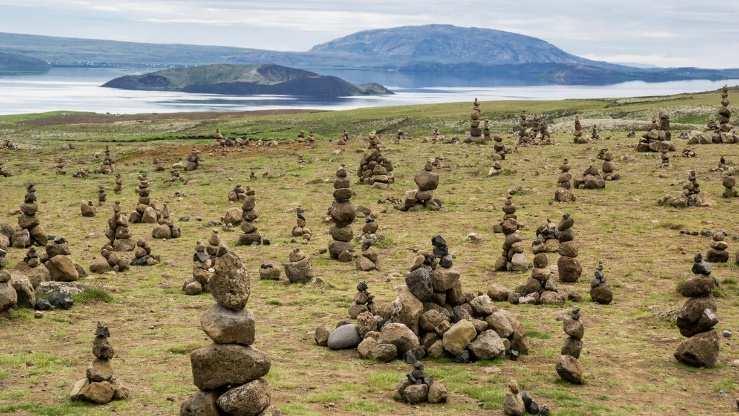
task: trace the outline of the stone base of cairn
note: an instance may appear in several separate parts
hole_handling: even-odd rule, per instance
[[[175,224],[171,218],[167,204],[164,204],[161,213],[157,226],[152,231],[152,238],[157,239],[176,239],[182,236],[180,227]]]
[[[670,119],[667,114],[661,112],[659,115],[659,124],[656,119],[652,119],[652,124],[647,132],[642,137],[636,148],[636,151],[641,152],[652,152],[675,151],[675,147],[671,140]]]
[[[282,274],[281,270],[277,264],[270,262],[265,262],[260,265],[259,275],[261,280],[273,280],[275,281],[280,280]]]
[[[739,197],[739,192],[735,189],[736,183],[735,170],[733,167],[729,167],[724,173],[722,180],[722,185],[724,188],[722,195],[723,198],[734,198]]]
[[[255,340],[255,318],[245,307],[250,296],[250,281],[243,263],[234,253],[223,250],[215,260],[215,272],[210,282],[210,290],[217,304],[201,315],[201,328],[214,344],[193,351],[190,355],[194,385],[200,390],[181,404],[180,416],[213,415],[262,415],[270,405],[271,397],[269,385],[263,377],[267,375],[272,365],[267,355],[251,346]]]
[[[6,249],[0,248],[0,312],[4,312],[17,305],[18,303],[18,296],[13,284],[11,274],[7,271],[3,270],[7,262],[6,255],[7,254]]]
[[[584,327],[580,319],[580,312],[579,308],[574,308],[564,320],[563,325],[563,330],[568,337],[565,342],[561,350],[561,354],[556,365],[556,371],[560,378],[565,381],[574,384],[584,384],[583,368],[579,361],[579,357],[582,349],[582,339],[584,335]]]
[[[366,152],[362,158],[357,172],[359,183],[369,185],[379,189],[388,189],[390,184],[394,183],[393,170],[393,165],[391,161],[383,156],[379,148],[371,148]]]
[[[48,270],[41,260],[35,248],[31,246],[28,250],[23,260],[16,264],[17,265],[13,268],[23,274],[29,281],[34,289],[38,288],[41,283],[50,280],[50,274]],[[6,259],[5,258],[7,246],[0,245],[0,270],[5,266]],[[12,275],[13,279],[17,276]]]
[[[256,203],[255,192],[252,188],[247,188],[246,195],[242,207],[242,216],[241,229],[243,233],[239,236],[239,240],[237,242],[237,246],[243,246],[258,245],[262,244],[263,240],[261,235],[258,231],[255,222],[257,220],[258,216],[256,209]]]
[[[546,119],[542,116],[534,116],[528,117],[523,112],[520,117],[519,124],[516,128],[518,135],[518,145],[523,147],[531,145],[551,145],[555,143],[551,137]]]
[[[719,321],[716,315],[717,306],[712,294],[716,281],[711,275],[710,265],[704,262],[702,257],[699,253],[695,257],[692,271],[694,275],[678,285],[678,292],[685,297],[689,298],[678,312],[677,325],[682,336],[687,337],[678,347],[674,355],[677,360],[685,364],[696,367],[714,367],[718,359],[720,345],[719,336],[714,327]]]
[[[558,187],[555,193],[555,197],[554,198],[556,202],[574,202],[576,198],[573,191],[572,176],[571,172],[569,174],[570,167],[567,159],[564,159],[563,163],[559,168],[561,173],[558,178]]]
[[[128,225],[128,221],[124,215],[122,214],[119,202],[115,202],[112,216],[108,221],[108,227],[105,234],[112,249],[116,251],[133,251],[135,247],[135,243],[129,230]]]
[[[86,201],[88,202],[83,202],[80,204],[81,216],[89,218],[90,217],[95,217],[96,215],[96,209],[92,201]]]
[[[576,189],[605,189],[605,180],[598,169],[592,165],[591,165],[583,172],[583,176],[574,180],[574,185]]]
[[[579,116],[576,116],[575,120],[574,143],[577,144],[586,144],[590,142],[588,138],[583,135],[583,130],[581,122]]]
[[[574,239],[574,232],[572,228],[574,224],[574,219],[568,214],[564,214],[558,226],[558,238],[560,243],[558,251],[560,256],[557,263],[559,279],[560,282],[569,283],[574,283],[578,281],[582,272],[582,267],[577,259],[578,253],[578,249]]]
[[[678,196],[667,195],[661,198],[657,202],[659,206],[667,206],[676,208],[699,207],[705,206],[705,202],[700,194],[700,187],[696,176],[695,171],[689,171],[688,182],[683,187],[683,192]]]
[[[139,195],[138,202],[135,211],[130,214],[129,219],[129,223],[139,223],[156,224],[159,218],[159,212],[151,200],[150,195],[149,182],[146,175],[139,175],[139,183],[137,189],[137,194]]]
[[[130,265],[130,261],[124,257],[118,256],[115,251],[110,245],[107,245],[101,249],[100,258],[94,261],[90,266],[90,272],[97,274],[102,274],[110,272],[124,272],[128,270]]]
[[[130,264],[133,266],[152,266],[160,263],[160,256],[154,255],[153,256],[151,246],[147,242],[143,240],[139,240],[136,247],[134,251],[134,257]]]
[[[62,237],[56,237],[54,241],[49,241],[45,248],[46,250],[46,257],[42,260],[49,273],[49,281],[68,282],[76,281],[83,277],[87,274],[80,265],[74,263],[71,258],[71,253],[67,241]]]
[[[2,162],[0,162],[0,177],[11,177],[13,176],[11,172],[6,168]],[[61,170],[57,167],[57,174],[60,174],[59,172],[62,171],[63,172],[63,165]],[[60,173],[62,174],[66,174],[66,172]]]
[[[11,246],[15,248],[27,248],[33,245],[38,246],[46,246],[48,238],[37,217],[38,208],[35,184],[29,184],[26,188],[26,194],[24,198],[24,203],[19,207],[20,213],[18,217],[18,226],[15,230],[10,241]]]
[[[202,160],[199,153],[197,149],[193,149],[186,159],[184,166],[186,171],[193,171],[198,169]]]
[[[310,256],[305,254],[299,249],[294,249],[290,254],[287,262],[283,264],[286,277],[290,283],[308,283],[314,278]]]
[[[333,193],[334,201],[329,211],[329,215],[333,224],[329,229],[332,240],[328,248],[331,259],[338,260],[342,262],[351,262],[354,258],[353,254],[354,250],[352,243],[353,233],[351,226],[356,217],[356,211],[354,207],[351,203],[352,192],[350,186],[350,182],[346,169],[342,166],[337,170],[334,185],[334,191]]]
[[[192,277],[185,281],[182,288],[183,292],[187,295],[198,295],[209,290],[209,283],[214,271],[214,264],[216,256],[227,249],[222,244],[218,233],[214,230],[208,241],[207,248],[202,242],[198,241],[193,256],[193,266]]]
[[[130,394],[128,389],[119,383],[114,376],[112,367],[110,362],[114,355],[114,350],[108,340],[110,334],[108,329],[104,324],[98,323],[98,325],[93,343],[93,352],[95,359],[86,371],[86,377],[76,382],[73,387],[70,395],[72,400],[79,400],[101,405],[109,403],[114,400],[124,400],[128,398]]]
[[[720,231],[714,233],[712,237],[712,241],[710,247],[705,256],[705,261],[712,263],[725,263],[729,261],[728,245],[725,241],[726,234]]]
[[[620,174],[617,173],[616,165],[613,161],[613,155],[608,151],[604,151],[602,157],[603,163],[601,169],[603,173],[603,178],[607,181],[614,181],[620,179]]]
[[[463,292],[459,272],[452,267],[452,258],[442,237],[438,236],[433,238],[434,252],[419,255],[406,277],[406,285],[398,288],[398,296],[391,304],[379,303],[370,295],[365,284],[360,284],[349,313],[350,317],[356,316],[356,323],[343,321],[334,329],[318,327],[315,334],[316,343],[336,350],[356,348],[360,357],[385,362],[406,357],[409,352],[419,359],[425,356],[436,358],[447,356],[459,362],[464,362],[508,356],[515,359],[520,354],[528,354],[528,347],[525,331],[516,318],[507,311],[497,308],[486,294],[478,296]]]
[[[611,303],[613,299],[613,293],[606,280],[603,270],[603,264],[599,261],[593,278],[591,281],[590,296],[592,301],[601,304],[606,305]]]
[[[490,177],[497,176],[501,175],[502,171],[502,167],[499,161],[498,162],[497,160],[493,162],[493,164],[489,170],[487,176]]]
[[[419,172],[414,178],[416,184],[419,189],[406,192],[402,205],[397,208],[403,211],[413,211],[423,209],[429,209],[434,211],[442,209],[442,202],[433,195],[439,184],[439,175],[433,172],[433,166],[431,162],[427,161],[423,171]]]
[[[398,385],[395,390],[394,400],[412,405],[424,403],[429,403],[434,404],[447,402],[448,396],[448,390],[444,384],[431,378],[424,373],[424,366],[422,362],[415,359],[415,357],[409,356],[413,358],[411,365],[412,369]]]
[[[560,305],[564,304],[568,297],[567,292],[559,290],[553,278],[552,272],[548,266],[548,256],[544,253],[539,253],[534,258],[533,267],[531,275],[525,284],[516,288],[508,299],[512,304],[531,304]]]

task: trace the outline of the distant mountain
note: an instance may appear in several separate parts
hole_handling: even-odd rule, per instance
[[[235,95],[244,95],[265,94],[307,96],[321,98],[331,98],[347,96],[392,94],[392,92],[377,84],[372,84],[356,86],[337,77],[319,75],[312,72],[276,65],[249,65],[215,64],[209,65],[165,70],[146,74],[120,77],[105,83],[103,87],[133,90],[167,91]]]
[[[641,68],[591,60],[570,54],[543,40],[528,36],[490,29],[466,28],[447,25],[427,25],[363,31],[316,46],[306,52],[286,52],[215,46],[149,44],[0,33],[0,51],[39,58],[55,66],[145,67],[153,68],[217,64],[273,64],[323,73],[340,73],[350,78],[353,71],[405,74],[425,79],[463,77],[467,80],[480,80],[479,85],[530,84],[581,84],[594,85],[636,80],[659,81],[698,79],[716,80],[739,77],[739,69],[715,70],[692,68]]]
[[[23,56],[22,55],[0,52],[0,75],[13,75],[38,74],[46,72],[50,67],[45,61],[31,57]]]

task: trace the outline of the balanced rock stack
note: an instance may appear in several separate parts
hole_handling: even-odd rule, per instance
[[[583,173],[582,177],[578,178],[574,180],[574,184],[575,188],[580,189],[605,189],[605,181],[603,177],[597,167],[590,165]]]
[[[104,188],[101,184],[98,189],[98,205],[101,206],[106,202],[107,198],[107,196]]]
[[[185,281],[182,288],[183,292],[188,295],[198,295],[205,291],[208,292],[208,284],[213,272],[214,258],[208,252],[205,245],[198,241],[193,256],[193,265],[192,278]]]
[[[365,312],[374,312],[374,296],[369,292],[367,283],[361,280],[356,287],[357,291],[349,308],[348,314],[351,319],[356,319],[361,314]]]
[[[579,116],[575,116],[574,131],[574,143],[578,144],[582,144],[589,143],[589,140],[585,137],[583,135],[583,129]]]
[[[152,250],[150,245],[144,240],[138,240],[134,252],[134,257],[132,261],[131,260],[131,265],[136,266],[152,266],[160,263],[160,256],[156,256],[152,254]]]
[[[16,264],[15,269],[21,272],[24,276],[28,278],[31,284],[36,289],[42,282],[51,280],[49,271],[40,259],[35,247],[28,248],[28,250],[22,261]],[[4,263],[6,255],[0,252],[0,265]],[[0,249],[4,249],[1,246]]]
[[[228,193],[228,200],[231,202],[243,202],[246,198],[246,192],[242,186],[241,184],[237,184],[234,188],[233,190]]]
[[[113,208],[113,215],[108,221],[108,228],[105,234],[108,239],[109,243],[113,250],[118,251],[132,251],[135,246],[132,236],[128,228],[128,222],[125,216],[121,212],[120,202],[116,201]]]
[[[301,206],[296,209],[296,225],[292,228],[291,233],[292,237],[302,237],[307,243],[312,237],[312,231],[307,227],[305,215],[305,211]]]
[[[413,178],[418,188],[417,190],[407,191],[404,197],[403,205],[398,208],[402,211],[416,210],[426,208],[435,211],[440,210],[442,206],[441,200],[433,197],[433,192],[437,189],[439,182],[439,175],[433,172],[433,165],[431,161],[427,161],[422,172],[420,172]]]
[[[55,166],[55,173],[58,175],[63,176],[67,174],[66,169],[66,163],[65,158],[61,157],[57,159]],[[3,172],[2,162],[0,160],[0,176],[5,176],[1,173]]]
[[[124,272],[129,269],[130,263],[128,259],[118,256],[110,245],[107,245],[102,248],[100,253],[101,259],[97,260],[90,265],[90,270],[92,273],[101,274],[113,271],[116,272]]]
[[[104,153],[104,158],[101,166],[97,173],[99,173],[107,175],[112,173],[114,170],[114,163],[110,151],[109,146],[106,146]]]
[[[122,192],[123,186],[123,181],[120,173],[117,173],[115,177],[115,183],[114,188],[113,190],[115,194],[119,194]]]
[[[240,236],[237,245],[242,246],[259,245],[263,242],[261,234],[258,231],[255,222],[258,218],[258,214],[256,210],[256,204],[255,191],[252,189],[247,187],[246,194],[242,207],[242,216],[241,229],[243,233]]]
[[[566,293],[560,291],[552,278],[552,273],[548,265],[548,256],[544,253],[538,253],[534,258],[532,271],[531,275],[525,284],[516,288],[509,297],[509,302],[516,304],[546,304],[560,305],[565,303],[567,297]]]
[[[734,127],[731,122],[731,114],[729,98],[728,87],[724,86],[721,90],[721,107],[718,112],[718,125],[715,121],[709,125],[709,129],[714,131],[711,139],[711,143],[739,143],[739,138],[734,131]]]
[[[735,171],[734,167],[728,167],[724,172],[722,180],[722,185],[724,188],[722,195],[723,198],[734,198],[739,197],[739,192],[735,188],[736,184]]]
[[[446,402],[448,398],[448,390],[441,382],[435,381],[424,373],[424,364],[411,355],[412,359],[412,369],[398,385],[395,390],[394,399],[398,401],[413,405],[424,403],[429,403],[433,404]]]
[[[564,214],[560,222],[557,227],[558,231],[558,238],[560,243],[558,251],[560,256],[557,263],[560,282],[573,283],[578,281],[582,272],[582,267],[576,257],[578,256],[578,248],[574,240],[574,232],[572,228],[574,224],[574,219],[568,214]]]
[[[333,194],[334,200],[329,210],[329,215],[333,224],[329,231],[333,240],[329,245],[328,249],[331,258],[343,262],[351,262],[354,258],[353,253],[354,249],[351,242],[353,238],[352,224],[356,217],[356,212],[354,207],[351,203],[352,192],[347,171],[343,165],[336,171],[336,177],[334,183],[334,190]]]
[[[659,123],[653,118],[651,128],[642,137],[636,148],[637,152],[650,152],[673,151],[675,150],[675,146],[671,142],[670,118],[665,112],[659,112]]]
[[[603,178],[607,181],[614,181],[620,179],[620,175],[616,172],[616,166],[613,160],[613,155],[607,150],[603,155],[603,162],[602,166]]]
[[[494,140],[493,149],[493,160],[504,160],[506,154],[510,152],[509,150],[502,141],[503,140],[501,136],[496,135],[493,139]]]
[[[513,212],[515,212],[515,207],[510,203],[511,197],[509,196],[504,207],[504,211],[507,215],[500,224],[500,228],[505,237],[502,249],[502,255],[496,262],[495,267],[495,271],[523,272],[529,269],[531,265],[526,256],[524,249],[524,239],[519,232],[520,225],[517,220]]]
[[[710,247],[705,256],[705,261],[712,263],[724,263],[728,262],[729,258],[728,245],[725,241],[726,234],[722,231],[718,231],[713,233],[712,240]]]
[[[526,391],[521,391],[516,381],[512,379],[508,384],[508,391],[504,397],[503,406],[503,413],[507,416],[524,416],[525,414],[545,416],[550,416],[550,409],[545,405],[541,405],[534,401],[530,394]]]
[[[53,281],[66,282],[76,281],[81,277],[85,276],[86,274],[83,268],[73,262],[70,256],[71,254],[67,241],[62,237],[57,236],[54,240],[49,242],[45,247],[46,253],[46,257],[43,261],[49,273],[49,280]]]
[[[193,148],[190,154],[187,156],[185,164],[185,171],[193,171],[198,169],[202,160],[199,153],[198,149]]]
[[[96,209],[92,201],[88,201],[86,202],[82,202],[80,206],[81,212],[82,217],[95,217],[96,215]]]
[[[599,132],[598,127],[595,123],[592,127],[591,132],[591,140],[594,141],[600,140],[600,136]]]
[[[590,295],[592,300],[597,303],[606,305],[611,303],[613,299],[613,293],[607,282],[603,271],[604,267],[601,261],[599,261],[591,283]]]
[[[177,226],[171,218],[167,204],[164,203],[158,220],[158,224],[152,231],[152,237],[156,239],[175,239],[181,237],[181,230],[179,226]]]
[[[18,228],[13,237],[12,245],[16,248],[26,248],[32,245],[45,246],[47,242],[47,237],[37,217],[38,208],[35,184],[29,184],[26,188],[26,194],[24,199],[24,203],[20,206],[20,214],[18,218]]]
[[[6,255],[7,254],[6,249],[0,248],[0,312],[4,312],[18,304],[18,297],[16,291],[12,285],[11,276],[7,271],[3,270],[7,262]]]
[[[573,174],[569,173],[570,167],[567,159],[564,159],[563,163],[559,168],[561,173],[558,178],[558,187],[555,193],[555,201],[560,202],[574,202],[576,198],[573,191],[573,186],[572,182],[573,180],[572,175]]]
[[[547,219],[545,224],[537,228],[536,232],[536,236],[532,244],[532,250],[534,254],[545,253],[553,253],[557,252],[559,245],[557,225]]]
[[[129,390],[118,382],[114,376],[112,366],[110,361],[114,356],[114,350],[109,341],[110,333],[108,327],[103,324],[98,322],[92,349],[95,359],[87,369],[86,373],[86,377],[76,382],[72,388],[71,399],[85,401],[96,404],[107,404],[114,400],[126,400],[129,396]]]
[[[505,213],[504,214],[501,220],[498,224],[494,224],[493,229],[493,233],[503,233],[503,224],[506,220],[510,219],[516,221],[517,225],[517,217],[515,214],[517,207],[513,204],[511,195],[508,195],[501,210]]]
[[[495,160],[492,165],[488,172],[488,177],[499,176],[502,172],[502,167],[499,161]]]
[[[217,304],[201,315],[201,328],[214,344],[193,351],[190,355],[194,385],[200,390],[181,404],[180,416],[213,415],[262,415],[270,405],[270,388],[264,377],[270,371],[271,363],[267,355],[251,346],[255,340],[255,320],[253,314],[245,308],[250,295],[250,282],[246,269],[237,255],[227,250],[221,250],[215,261],[215,271],[209,283],[210,290]]]
[[[702,196],[700,194],[700,188],[695,171],[690,170],[688,177],[688,182],[683,187],[682,193],[678,196],[666,195],[658,200],[658,205],[663,206],[670,206],[676,208],[698,207],[705,206]]]
[[[359,183],[369,185],[379,189],[387,189],[390,184],[394,183],[393,170],[393,165],[391,161],[383,156],[379,146],[371,146],[364,154],[362,158],[357,172]]]
[[[556,365],[556,371],[560,378],[565,381],[574,384],[584,384],[583,370],[579,360],[582,348],[582,339],[584,335],[584,326],[580,319],[580,308],[573,308],[563,321],[563,330],[568,337],[565,342],[561,350],[561,354]]]
[[[283,264],[286,277],[290,283],[308,283],[314,278],[311,261],[311,257],[300,250],[296,248],[289,255],[288,260],[289,261]]]
[[[717,362],[720,344],[718,332],[713,328],[719,321],[716,314],[717,305],[712,295],[712,291],[716,285],[716,281],[711,275],[710,265],[704,262],[701,254],[696,254],[692,270],[694,275],[678,285],[678,291],[683,296],[689,298],[678,312],[677,325],[682,336],[687,337],[678,347],[674,355],[677,360],[685,364],[696,367],[713,367]]]
[[[134,212],[131,213],[129,217],[129,222],[134,223],[142,223],[153,224],[157,222],[159,215],[159,213],[151,200],[150,195],[149,182],[146,174],[141,174],[138,178],[139,182],[136,191],[138,195],[138,203]]]
[[[470,118],[471,119],[470,123],[471,125],[469,134],[465,141],[466,143],[481,144],[486,142],[486,138],[483,134],[483,131],[480,127],[480,121],[481,111],[479,102],[476,97],[473,103],[473,107]]]

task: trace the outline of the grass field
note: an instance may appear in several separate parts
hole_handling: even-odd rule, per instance
[[[22,202],[25,182],[36,182],[42,223],[48,233],[68,238],[75,260],[88,267],[105,241],[104,230],[114,200],[120,200],[126,212],[135,208],[136,173],[148,170],[155,200],[168,203],[174,219],[189,215],[180,240],[150,242],[163,261],[158,266],[85,278],[82,283],[110,293],[84,296],[71,310],[49,312],[37,321],[29,310],[15,310],[0,319],[0,414],[48,416],[67,415],[178,415],[179,404],[194,391],[188,353],[211,342],[199,328],[199,315],[213,303],[211,296],[187,297],[179,289],[191,272],[191,256],[196,241],[207,239],[211,229],[206,222],[219,219],[228,207],[227,192],[238,182],[256,189],[260,232],[273,242],[270,246],[233,248],[247,264],[253,282],[249,305],[257,319],[257,347],[271,355],[272,404],[288,415],[460,415],[501,414],[505,385],[512,377],[559,415],[730,415],[739,392],[739,285],[739,268],[733,264],[714,265],[714,274],[721,282],[718,330],[730,329],[735,335],[722,341],[719,365],[711,369],[693,369],[677,363],[671,355],[682,338],[674,324],[664,317],[685,302],[675,291],[676,282],[689,275],[694,253],[707,250],[710,238],[681,235],[679,230],[725,229],[733,258],[739,247],[739,200],[722,200],[720,174],[712,171],[721,155],[739,164],[739,145],[696,145],[697,158],[680,158],[685,141],[677,139],[671,167],[661,170],[658,155],[633,152],[637,139],[626,139],[627,128],[644,126],[659,109],[671,114],[675,130],[699,130],[717,109],[718,93],[635,99],[498,102],[482,103],[483,117],[512,146],[511,128],[521,110],[546,114],[551,119],[556,146],[520,148],[501,164],[508,174],[489,179],[490,146],[424,143],[422,138],[438,127],[445,136],[463,136],[472,104],[466,103],[329,112],[214,113],[120,116],[62,112],[22,116],[0,116],[0,138],[20,143],[21,151],[0,151],[0,159],[17,176],[0,179],[0,222],[16,225],[12,212]],[[451,393],[448,405],[412,407],[391,401],[392,389],[408,370],[403,362],[381,364],[359,359],[354,352],[333,352],[313,344],[314,327],[344,319],[358,280],[367,280],[376,299],[391,301],[414,257],[414,250],[429,249],[431,236],[441,232],[449,243],[466,291],[483,291],[493,281],[511,288],[526,281],[527,274],[491,272],[504,238],[492,233],[508,190],[521,187],[514,199],[530,240],[537,226],[566,212],[573,214],[584,277],[570,288],[583,294],[585,386],[573,386],[560,382],[553,367],[565,338],[557,317],[564,307],[498,304],[519,316],[529,333],[531,352],[519,360],[457,364],[446,361],[426,361],[428,372],[447,385]],[[370,130],[384,134],[385,155],[394,161],[396,182],[388,191],[353,184],[354,202],[374,211],[386,240],[380,251],[382,271],[363,273],[319,253],[331,239],[322,220],[331,201],[333,172],[342,163],[354,173]],[[98,320],[108,322],[116,351],[115,374],[133,390],[131,399],[101,407],[70,403],[67,393],[92,359],[90,343]],[[601,191],[576,191],[577,203],[552,203],[560,161],[567,156],[576,176],[606,147],[612,151],[623,178]],[[377,201],[414,189],[413,176],[431,157],[443,157],[451,168],[440,170],[441,182],[436,194],[446,204],[442,212],[403,213]],[[292,285],[258,280],[259,264],[267,260],[283,262],[295,245],[312,255],[314,271],[326,284]],[[678,193],[689,169],[695,169],[710,207],[681,210],[659,207],[655,200],[666,193]],[[183,173],[191,181],[186,185],[168,185],[169,172],[153,173],[154,156],[172,164],[182,159],[195,146],[201,149],[205,162],[199,171]],[[71,178],[78,168],[96,169],[104,146],[109,144],[125,181],[122,195],[113,195],[113,176],[93,175],[87,179]],[[226,135],[281,140],[277,147],[248,147],[224,154],[214,151],[212,136],[217,127]],[[616,299],[605,307],[589,302],[589,282],[597,261],[602,260]],[[586,129],[594,122],[603,127],[603,141],[589,145],[572,145],[571,125],[575,114],[580,114]],[[315,236],[308,244],[290,242],[296,206],[302,205]],[[109,201],[93,219],[80,217],[79,203],[95,199],[98,185],[106,186]],[[319,139],[314,149],[290,141],[302,130],[314,132]],[[334,143],[344,128],[354,137],[345,152],[336,155]],[[133,236],[150,240],[151,225],[132,224]],[[66,160],[68,176],[56,176],[53,165],[59,156]],[[390,136],[402,128],[412,139],[395,145]],[[10,267],[23,258],[24,250],[10,250]],[[233,247],[239,233],[223,233],[225,243]],[[481,244],[465,242],[470,231],[482,236]],[[248,180],[253,169],[259,179]]]

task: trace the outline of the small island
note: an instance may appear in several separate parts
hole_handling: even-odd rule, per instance
[[[383,86],[375,83],[370,84],[356,85],[334,76],[326,76],[311,72],[272,64],[251,65],[215,64],[163,70],[141,75],[132,75],[120,77],[105,83],[102,87],[132,90],[161,91],[178,91],[182,92],[233,95],[283,95],[304,96],[318,98],[332,98],[362,95],[385,95],[394,93]]]

